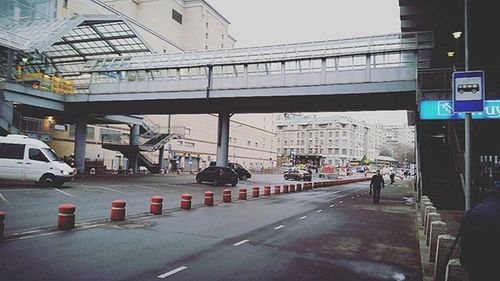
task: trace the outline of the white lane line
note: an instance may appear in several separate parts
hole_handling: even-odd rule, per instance
[[[77,229],[81,230],[88,229],[97,227],[105,225],[106,224],[95,224],[97,225],[95,225],[84,226]]]
[[[109,188],[100,186],[91,186],[93,187],[102,189],[110,191],[115,192],[126,195],[126,193],[124,192]]]
[[[59,192],[63,194],[74,198],[75,196],[72,195],[57,188],[54,188],[54,190]]]
[[[175,269],[165,273],[158,276],[157,277],[161,279],[163,279],[179,272],[184,270],[188,268],[189,267],[184,266],[180,266],[182,267],[179,267]]]
[[[31,231],[19,232],[13,233],[10,235],[15,236],[28,234],[40,232],[43,230],[29,230]]]
[[[24,191],[40,191],[40,189],[28,188],[26,189],[5,189],[1,191],[4,192],[9,192]]]
[[[339,204],[342,204],[343,202],[344,201],[340,201]]]
[[[280,229],[284,227],[284,225],[280,225],[274,228],[276,230]]]
[[[318,211],[317,209],[317,213],[319,213],[323,211],[324,210],[319,209]]]
[[[10,205],[7,199],[4,197],[2,193],[0,193],[0,199],[6,203],[8,205]]]
[[[50,232],[48,233],[44,233],[36,235],[26,236],[17,238],[20,240],[23,240],[33,238],[45,236],[55,234],[58,232]]]
[[[232,245],[235,246],[239,246],[250,241],[251,240],[246,239],[244,240],[243,240]]]
[[[333,204],[328,207],[332,208],[336,205]]]
[[[304,217],[300,217],[299,220],[302,220],[307,218],[307,216],[302,216]]]

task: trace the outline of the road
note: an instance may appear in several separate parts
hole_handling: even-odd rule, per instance
[[[197,207],[189,211],[173,211],[161,216],[149,216],[119,223],[95,223],[87,228],[70,231],[48,231],[8,241],[0,245],[0,270],[7,280],[241,280],[419,280],[418,244],[412,232],[414,225],[411,209],[405,208],[391,220],[392,215],[389,211],[381,222],[371,225],[372,220],[381,220],[380,213],[384,205],[371,206],[366,182],[284,195],[218,204],[213,207]]]

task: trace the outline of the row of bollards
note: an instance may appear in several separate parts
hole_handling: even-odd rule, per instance
[[[300,184],[285,184],[282,189],[280,185],[274,185],[274,195],[304,191],[315,188],[334,186],[368,180],[364,178],[358,179],[350,179],[333,181],[311,182]],[[58,229],[63,230],[75,229],[75,218],[76,206],[72,204],[67,203],[58,206]],[[126,212],[126,202],[123,200],[112,200],[110,221],[124,221]],[[163,198],[160,196],[151,196],[150,214],[157,215],[161,215],[163,207]],[[191,209],[192,194],[181,194],[181,210],[187,210]],[[204,192],[204,206],[214,206],[214,193],[210,191]],[[4,240],[4,222],[6,214],[0,210],[0,241]],[[231,203],[231,189],[224,189],[222,195],[223,203]],[[239,200],[247,200],[247,188],[239,188]],[[263,197],[271,196],[271,185],[265,185],[263,192]],[[252,187],[252,197],[256,198],[260,196],[260,187]]]
[[[447,224],[443,222],[440,214],[439,214],[428,196],[423,196],[419,204],[419,211],[421,226],[426,237],[425,245],[429,248],[429,262],[434,264],[434,281],[463,281],[467,280],[467,275],[464,268],[461,267],[458,257],[458,249],[455,248],[451,254],[451,257],[449,261],[447,259],[450,254],[455,239],[456,238],[448,234]]]

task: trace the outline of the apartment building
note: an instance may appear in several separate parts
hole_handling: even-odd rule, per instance
[[[378,156],[378,151],[375,146],[373,130],[373,127],[364,122],[341,116],[317,117],[313,115],[299,115],[277,114],[276,129],[277,137],[278,153],[282,158],[290,160],[292,158],[299,159],[321,165],[325,164],[344,165],[363,158],[374,159]]]

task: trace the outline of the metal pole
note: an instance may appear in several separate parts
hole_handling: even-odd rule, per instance
[[[465,191],[464,189],[465,197],[465,209],[468,210],[471,208],[471,129],[472,113],[466,113],[465,118],[465,156],[464,154],[465,162]],[[469,71],[468,45],[468,0],[464,0],[464,43],[465,65],[465,71]]]

